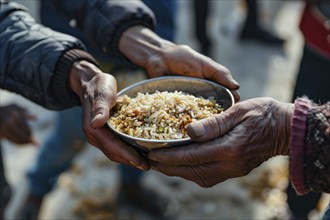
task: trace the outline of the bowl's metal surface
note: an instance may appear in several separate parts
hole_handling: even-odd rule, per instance
[[[230,91],[226,88],[220,85],[210,81],[197,78],[177,76],[170,76],[168,77],[160,77],[146,80],[139,82],[127,87],[119,92],[117,96],[126,95],[132,98],[136,97],[138,92],[143,93],[153,93],[157,91],[167,91],[169,92],[180,91],[194,95],[194,96],[208,98],[213,96],[218,103],[226,110],[234,104],[234,99]],[[130,145],[137,148],[143,152],[146,153],[152,150],[152,149],[168,147],[178,146],[187,144],[191,142],[190,138],[186,138],[174,140],[158,140],[139,138],[133,137],[125,134],[118,131],[114,128],[108,123],[108,125],[112,131],[113,131],[123,140]],[[110,117],[114,113],[110,112]]]

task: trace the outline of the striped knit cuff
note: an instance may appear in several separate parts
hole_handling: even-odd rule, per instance
[[[304,98],[298,98],[294,104],[295,107],[291,123],[290,151],[289,156],[289,170],[290,178],[291,182],[297,193],[297,194],[302,195],[307,193],[311,190],[307,186],[305,181],[304,172],[305,158],[306,146],[305,142],[307,122],[307,117],[308,111],[311,107],[311,103],[308,99]]]

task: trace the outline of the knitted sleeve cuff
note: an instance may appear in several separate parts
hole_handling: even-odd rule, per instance
[[[51,89],[55,99],[60,103],[65,106],[74,106],[80,104],[80,100],[77,94],[76,94],[69,88],[68,83],[69,74],[71,70],[73,63],[80,60],[86,60],[96,65],[97,65],[97,61],[88,53],[82,50],[78,49],[72,49],[65,52],[61,57],[57,63],[55,69]]]
[[[304,172],[306,143],[305,142],[306,131],[307,123],[306,125],[308,111],[311,106],[311,101],[305,98],[298,98],[294,104],[295,109],[292,117],[291,126],[290,148],[289,159],[289,169],[290,179],[293,186],[298,194],[302,195],[307,193],[311,190],[307,186],[305,182]]]

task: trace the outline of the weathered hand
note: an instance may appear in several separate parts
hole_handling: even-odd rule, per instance
[[[35,117],[24,109],[15,104],[0,107],[0,139],[4,138],[17,144],[32,144],[36,145],[37,143],[35,139],[33,138],[31,129],[27,122],[30,120],[34,120]]]
[[[140,156],[134,149],[128,146],[114,135],[105,125],[109,117],[109,110],[115,105],[117,96],[117,86],[115,78],[112,75],[104,73],[94,65],[86,61],[80,61],[74,63],[73,67],[70,73],[70,80],[69,78],[70,85],[74,92],[79,95],[83,112],[82,118],[83,122],[83,129],[86,135],[88,142],[94,146],[99,148],[110,160],[139,168],[145,170],[149,169],[149,165],[147,161]]]
[[[137,26],[130,28],[124,32],[119,44],[120,51],[131,61],[145,69],[150,77],[157,77],[167,75],[178,75],[202,78],[208,79],[223,85],[230,89],[234,95],[235,101],[239,101],[240,97],[238,92],[236,91],[239,87],[238,83],[233,79],[230,72],[227,68],[207,57],[195,51],[189,47],[184,45],[178,45],[161,38],[149,29],[141,26]]]
[[[210,187],[225,180],[246,175],[252,170],[268,159],[277,155],[288,155],[289,150],[290,122],[293,110],[293,104],[282,103],[270,98],[257,98],[245,101],[236,104],[221,114],[192,123],[187,126],[189,136],[196,142],[202,142],[179,147],[154,151],[149,154],[149,159],[152,160],[152,168],[170,176],[178,176],[195,182],[203,187]]]

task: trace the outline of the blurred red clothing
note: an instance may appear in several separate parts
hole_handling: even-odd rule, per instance
[[[323,14],[319,8],[315,5],[311,4],[307,4],[303,12],[300,25],[300,28],[304,37],[306,44],[321,54],[329,58],[330,58],[330,23],[328,15]]]

